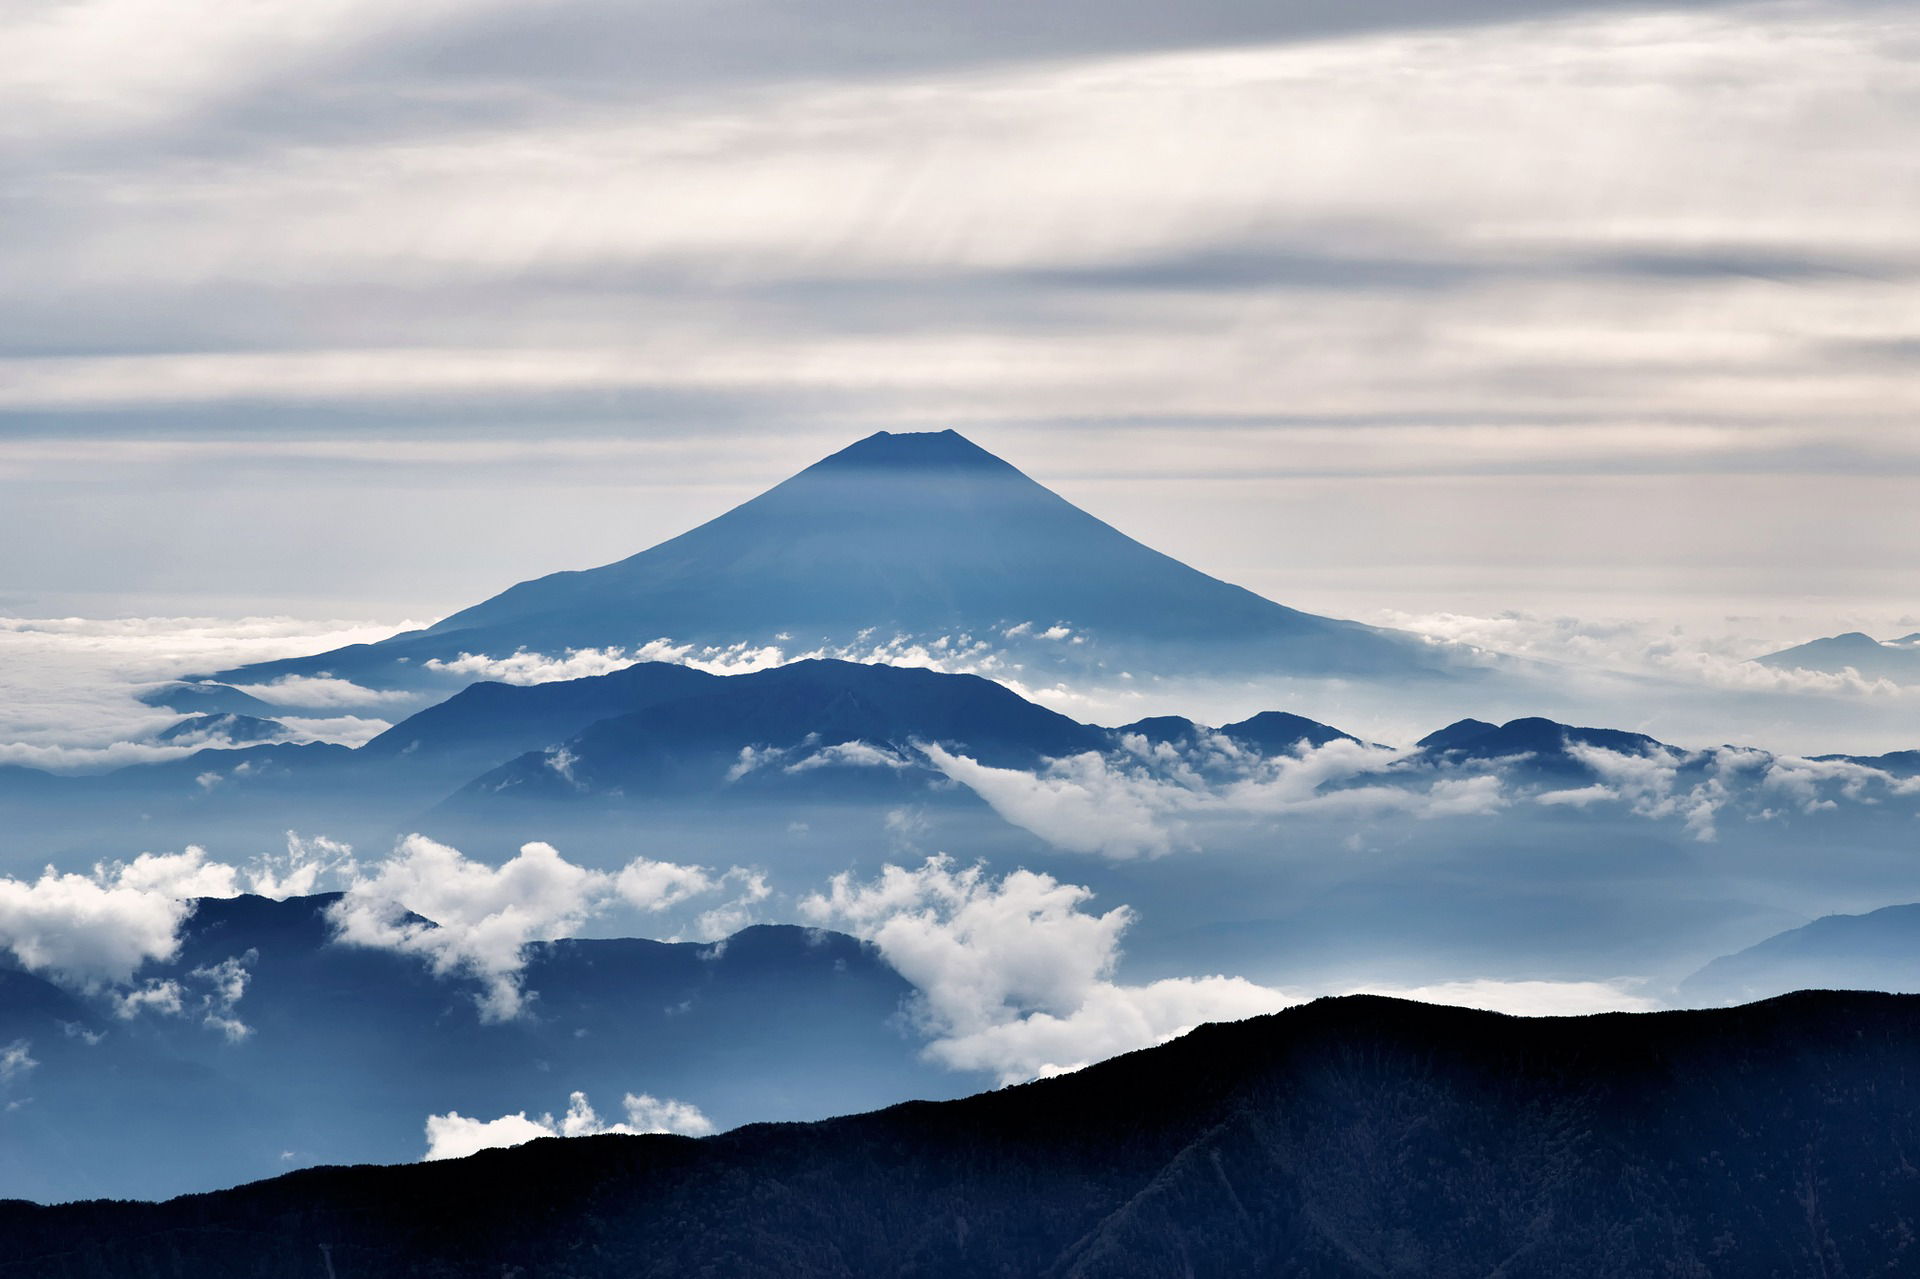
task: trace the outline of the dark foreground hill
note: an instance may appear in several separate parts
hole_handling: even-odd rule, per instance
[[[324,1169],[167,1204],[0,1205],[0,1274],[191,1276],[531,1275],[552,1276],[1467,1276],[1822,1276],[1905,1273],[1920,1261],[1920,997],[1810,992],[1731,1010],[1527,1020],[1367,997],[1328,1000],[1237,1025],[1207,1026],[1176,1042],[1056,1079],[949,1103],[919,1103],[820,1124],[749,1127],[706,1140],[607,1137],[546,1142],[435,1166]]]

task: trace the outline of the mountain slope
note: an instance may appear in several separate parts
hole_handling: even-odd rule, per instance
[[[1575,747],[1590,747],[1620,755],[1645,757],[1669,752],[1682,753],[1647,735],[1623,730],[1573,726],[1540,717],[1525,717],[1498,726],[1475,719],[1461,720],[1425,736],[1416,743],[1426,760],[1454,764],[1512,759],[1520,761],[1517,767],[1541,775],[1588,776],[1592,770],[1575,754]]]
[[[746,780],[756,790],[779,778],[810,790],[906,782],[898,774],[910,770],[921,782],[941,775],[917,763],[916,742],[937,742],[999,767],[1036,767],[1041,759],[1106,748],[1108,733],[1036,705],[991,680],[914,668],[815,659],[713,681],[708,691],[595,723],[555,751],[533,751],[472,781],[460,794],[464,800],[511,798],[710,793]]]
[[[1755,663],[1781,669],[1799,669],[1835,674],[1851,669],[1869,679],[1905,684],[1920,683],[1920,632],[1886,641],[1878,640],[1861,632],[1848,632],[1819,639],[1752,659]]]
[[[184,929],[180,955],[142,970],[142,983],[174,982],[179,1012],[151,1007],[118,1017],[111,997],[68,993],[32,975],[0,969],[0,1051],[15,1043],[38,1065],[0,1076],[0,1196],[163,1195],[236,1182],[315,1162],[404,1161],[420,1156],[425,1117],[453,1109],[474,1117],[564,1110],[574,1089],[615,1115],[625,1092],[680,1098],[725,1127],[751,1119],[811,1118],[908,1096],[951,1096],[978,1083],[919,1060],[919,1042],[896,1024],[913,988],[869,947],[841,934],[789,926],[751,926],[717,945],[616,938],[538,942],[526,951],[524,1017],[487,1023],[476,1013],[474,980],[435,976],[418,956],[336,943],[326,912],[337,894],[277,900],[253,896],[201,900]],[[231,1035],[208,1015],[230,1019],[246,1029]]]
[[[1817,992],[1733,1010],[1529,1020],[1366,997],[1327,1000],[1241,1024],[1205,1027],[1181,1040],[1063,1077],[949,1103],[920,1103],[822,1124],[751,1127],[705,1140],[609,1137],[536,1143],[443,1166],[318,1170],[167,1204],[0,1205],[0,1261],[21,1276],[169,1273],[202,1276],[344,1274],[627,1276],[1238,1276],[1506,1275],[1606,1279],[1662,1274],[1805,1276],[1902,1272],[1920,1216],[1920,1176],[1905,1156],[1920,1140],[1920,999]]]
[[[793,649],[855,643],[862,634],[993,637],[1022,626],[1044,631],[1058,624],[1116,656],[1146,645],[1250,669],[1309,675],[1403,675],[1437,670],[1443,659],[1409,637],[1293,610],[1205,575],[1120,533],[951,431],[920,434],[877,433],[815,464],[754,499],[689,532],[620,562],[528,580],[422,630],[309,658],[259,664],[224,674],[250,683],[290,674],[331,673],[378,685],[406,684],[430,658],[644,644],[661,637],[702,644],[770,643],[783,634]]]
[[[1737,1002],[1810,986],[1909,992],[1920,991],[1920,904],[1901,904],[1858,915],[1828,915],[1711,962],[1682,982],[1678,992],[1686,1002],[1706,1005]]]

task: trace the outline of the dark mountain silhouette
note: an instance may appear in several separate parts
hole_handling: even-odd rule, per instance
[[[1419,747],[1432,751],[1464,749],[1469,743],[1499,729],[1498,725],[1472,718],[1467,718],[1453,723],[1422,738],[1416,743]]]
[[[137,699],[144,704],[191,715],[228,714],[267,716],[274,712],[274,708],[264,701],[240,690],[219,683],[192,681],[181,681],[158,685],[139,694]]]
[[[1042,759],[1107,748],[1108,734],[1027,701],[1003,686],[977,676],[945,674],[923,669],[817,659],[711,681],[710,690],[596,723],[554,751],[534,751],[474,780],[457,797],[465,803],[503,798],[565,798],[586,794],[630,796],[754,791],[776,783],[779,791],[911,786],[923,788],[941,774],[920,762],[917,743],[937,743],[998,767],[1036,767]],[[852,743],[876,749],[838,755],[830,749]],[[756,753],[773,752],[763,767]]]
[[[1714,960],[1682,982],[1677,993],[1686,1002],[1705,1006],[1736,1003],[1811,986],[1901,992],[1920,992],[1920,904],[1902,904],[1858,915],[1829,915],[1767,939],[1747,949]]]
[[[254,664],[223,675],[251,683],[283,675],[330,673],[378,686],[415,686],[432,658],[644,644],[661,637],[704,644],[767,643],[784,634],[791,648],[855,643],[862,634],[1001,637],[1008,630],[1064,625],[1103,653],[1156,652],[1184,670],[1203,656],[1237,669],[1306,675],[1393,676],[1435,673],[1445,664],[1432,648],[1396,633],[1303,613],[1205,575],[1123,535],[952,431],[918,434],[877,433],[815,464],[756,498],[681,536],[617,563],[530,580],[420,631],[307,658]]]
[[[181,1011],[116,1017],[110,997],[68,992],[32,974],[0,969],[0,1050],[20,1042],[37,1065],[0,1087],[0,1194],[40,1198],[174,1194],[269,1175],[295,1163],[413,1160],[423,1152],[425,1117],[455,1108],[469,1117],[565,1110],[570,1090],[582,1090],[612,1119],[627,1091],[692,1102],[721,1126],[762,1118],[815,1118],[898,1098],[954,1096],[981,1082],[919,1061],[919,1042],[898,1024],[913,989],[870,948],[842,934],[787,926],[753,926],[717,944],[576,938],[533,945],[525,957],[526,1016],[492,1024],[478,1016],[472,979],[435,977],[418,957],[336,943],[326,913],[337,893],[277,901],[255,896],[201,900],[184,928],[179,956],[141,971],[141,980],[178,983]],[[230,1007],[218,1002],[220,969],[231,961],[247,973],[243,995]],[[248,1029],[235,1041],[208,1014],[234,1018]]]
[[[649,661],[598,676],[522,686],[491,682],[475,683],[445,701],[419,712],[368,742],[357,751],[361,764],[398,764],[413,770],[428,770],[449,788],[525,753],[564,743],[595,723],[696,694],[719,683],[721,678],[690,667]]]
[[[1243,721],[1212,729],[1185,718],[1176,716],[1149,717],[1110,730],[1116,739],[1129,735],[1139,735],[1153,745],[1195,742],[1205,732],[1219,732],[1243,747],[1265,755],[1290,754],[1303,742],[1315,748],[1337,740],[1359,740],[1341,730],[1295,714],[1277,711],[1263,711]]]
[[[1898,683],[1920,683],[1920,632],[1883,642],[1860,632],[1848,632],[1802,644],[1752,659],[1756,663],[1780,669],[1800,669],[1836,674],[1851,669],[1870,679],[1883,679]]]
[[[1265,711],[1243,721],[1223,726],[1219,731],[1227,737],[1267,755],[1291,753],[1304,741],[1310,746],[1320,747],[1337,740],[1359,741],[1351,735],[1327,725],[1287,712]]]
[[[882,664],[810,659],[748,674],[721,676],[670,663],[640,663],[603,675],[531,685],[480,682],[407,718],[357,749],[322,742],[210,746],[179,758],[77,778],[0,765],[0,821],[48,840],[123,855],[126,815],[137,810],[149,841],[206,842],[212,831],[248,843],[279,842],[288,829],[324,832],[370,848],[410,831],[429,829],[454,843],[480,838],[502,847],[530,838],[564,842],[604,830],[608,806],[682,810],[690,822],[711,819],[714,801],[760,801],[758,821],[779,804],[832,807],[850,821],[876,803],[925,802],[950,815],[1010,831],[970,790],[951,781],[917,748],[934,743],[997,767],[1036,769],[1048,758],[1113,750],[1133,730],[1192,741],[1206,729],[1175,716],[1113,730],[1080,723],[981,677]],[[1300,740],[1321,743],[1345,736],[1340,730],[1283,712],[1267,712],[1227,728],[1247,749],[1291,751]]]
[[[1207,727],[1184,717],[1170,715],[1149,717],[1113,728],[1111,732],[1116,739],[1130,735],[1140,735],[1151,745],[1194,741]]]
[[[287,727],[277,721],[233,712],[221,712],[188,716],[154,735],[154,741],[162,745],[216,743],[224,745],[246,745],[273,741],[288,735]]]
[[[1815,761],[1840,761],[1854,763],[1880,770],[1901,778],[1920,776],[1920,750],[1904,750],[1873,756],[1834,754],[1814,756]]]
[[[1496,726],[1474,719],[1461,720],[1421,739],[1418,744],[1427,760],[1455,763],[1525,757],[1526,770],[1543,774],[1587,774],[1591,771],[1568,750],[1570,745],[1596,747],[1620,754],[1639,755],[1674,749],[1646,735],[1629,731],[1571,726],[1540,717],[1526,717]]]
[[[640,1136],[541,1141],[444,1165],[313,1170],[232,1191],[157,1204],[0,1205],[0,1264],[18,1276],[145,1275],[238,1276],[535,1274],[565,1276],[1037,1276],[1116,1277],[1484,1275],[1635,1279],[1656,1274],[1807,1276],[1905,1272],[1920,1211],[1920,998],[1816,991],[1733,1010],[1526,1020],[1370,997],[1326,1000],[1251,1022],[1204,1027],[1176,1042],[1054,1079],[947,1103],[918,1104],[812,1125],[758,1125],[703,1140]]]

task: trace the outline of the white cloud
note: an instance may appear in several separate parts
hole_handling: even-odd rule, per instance
[[[1423,778],[1395,770],[1409,754],[1342,739],[1269,758],[1247,751],[1216,733],[1203,731],[1191,746],[1149,745],[1137,735],[1122,739],[1121,750],[1108,755],[1089,753],[1048,761],[1037,771],[991,767],[929,743],[920,748],[945,775],[975,791],[1002,817],[1061,849],[1122,859],[1158,855],[1195,846],[1189,823],[1199,819],[1268,819],[1306,813],[1358,819],[1401,813],[1423,818],[1486,816],[1510,803],[1502,778],[1490,775]]]
[[[1868,679],[1853,671],[1835,673],[1770,667],[1752,661],[1755,656],[1805,641],[1810,627],[1838,627],[1852,623],[1848,616],[1759,618],[1748,616],[1725,618],[1716,630],[1666,617],[1583,618],[1513,610],[1487,616],[1450,612],[1420,613],[1381,609],[1373,620],[1446,642],[1596,671],[1651,675],[1691,685],[1734,693],[1806,694],[1884,700],[1909,700],[1917,694],[1885,679]],[[1893,618],[1878,625],[1898,624]]]
[[[92,1030],[80,1022],[62,1021],[60,1023],[63,1034],[70,1039],[76,1039],[90,1047],[96,1046],[106,1038],[108,1032]]]
[[[1038,1010],[965,1033],[941,1036],[930,1045],[929,1055],[948,1068],[992,1072],[1004,1083],[1068,1072],[1113,1056],[1162,1043],[1207,1022],[1239,1020],[1276,1011],[1299,1001],[1297,997],[1241,977],[1216,976],[1165,979],[1137,986],[1100,983],[1089,987],[1080,1005],[1064,1015]]]
[[[189,975],[189,979],[206,987],[198,1009],[203,1025],[220,1032],[231,1043],[238,1043],[252,1034],[251,1029],[236,1013],[251,977],[250,965],[257,960],[257,952],[250,950],[244,956],[231,956],[215,964],[194,968]]]
[[[916,987],[930,1058],[954,1068],[989,1071],[1005,1082],[1029,1078],[1166,1040],[1203,1021],[1241,1017],[1274,1010],[1294,1001],[1285,994],[1237,978],[1209,977],[1127,986],[1112,982],[1121,936],[1133,917],[1124,905],[1096,915],[1083,909],[1093,895],[1088,889],[1020,869],[995,880],[980,866],[957,868],[949,858],[933,857],[915,869],[889,865],[873,881],[859,882],[845,872],[799,904],[802,917],[817,925],[842,928],[872,942],[891,965]]]
[[[531,1119],[523,1111],[485,1121],[460,1115],[457,1111],[429,1116],[426,1122],[427,1150],[424,1161],[459,1158],[490,1148],[515,1146],[542,1137],[576,1137],[609,1134],[674,1134],[697,1137],[711,1134],[715,1127],[695,1105],[677,1100],[657,1098],[649,1094],[627,1094],[624,1099],[625,1121],[608,1124],[602,1121],[583,1092],[571,1092],[567,1111],[557,1120],[550,1113]]]
[[[191,909],[187,903],[165,891],[122,883],[111,875],[59,874],[50,868],[35,882],[0,877],[0,943],[27,969],[84,988],[127,981],[146,961],[170,958],[177,949],[176,931]]]
[[[715,940],[720,941],[756,922],[759,916],[757,906],[771,895],[771,888],[763,874],[735,868],[722,881],[735,884],[734,894],[729,900],[697,915],[686,935],[687,940]]]
[[[110,992],[110,999],[116,1016],[124,1020],[132,1020],[144,1013],[166,1016],[179,1016],[185,1011],[185,992],[180,982],[170,979],[150,979],[140,985],[123,990]]]
[[[239,690],[276,705],[321,709],[352,708],[413,701],[417,696],[411,692],[379,690],[363,687],[345,679],[329,676],[285,675],[261,684],[236,684]]]
[[[182,852],[165,854],[141,853],[130,862],[103,864],[95,868],[95,878],[130,890],[178,899],[201,897],[230,897],[238,895],[239,873],[230,865],[210,860],[203,848],[190,846]]]
[[[0,1048],[0,1085],[7,1085],[31,1072],[40,1063],[30,1055],[31,1043],[25,1039],[17,1039]]]
[[[355,864],[351,845],[323,836],[303,837],[292,831],[287,831],[285,853],[261,855],[250,864],[244,873],[248,892],[276,899],[310,895],[318,890],[323,880],[332,876],[351,877]]]
[[[531,843],[498,869],[468,859],[457,850],[416,834],[403,838],[394,855],[354,882],[329,911],[342,941],[419,955],[440,976],[464,975],[483,983],[480,1008],[486,1020],[506,1020],[521,1014],[524,994],[519,983],[524,948],[531,942],[565,936],[580,927],[603,904],[613,877],[567,863],[550,845]]]
[[[516,1146],[538,1138],[559,1135],[551,1125],[529,1119],[523,1111],[485,1121],[463,1116],[456,1110],[445,1114],[428,1116],[425,1126],[428,1148],[423,1158],[427,1160],[462,1158],[484,1149]]]
[[[922,748],[930,761],[947,776],[973,790],[1003,818],[1065,850],[1123,858],[1170,853],[1180,842],[1177,812],[1203,802],[1191,791],[1114,770],[1100,755],[1088,753],[1051,761],[1042,773],[987,766],[931,743]]]
[[[276,718],[288,731],[289,740],[296,742],[326,742],[358,747],[392,727],[391,721],[367,716],[349,715],[318,717],[280,715]]]
[[[17,143],[145,131],[337,58],[358,45],[412,33],[473,6],[434,1],[400,10],[366,0],[326,0],[295,4],[279,0],[235,7],[210,0],[187,0],[159,8],[133,0],[80,0],[59,6],[17,5],[0,8],[0,38],[22,61],[0,85],[5,121],[0,136]]]
[[[714,1125],[695,1105],[667,1098],[659,1098],[644,1094],[626,1094],[622,1102],[627,1116],[626,1122],[611,1131],[627,1131],[643,1134],[677,1134],[689,1136],[705,1136],[714,1132]]]
[[[505,658],[463,652],[453,659],[431,658],[425,664],[428,669],[510,684],[529,685],[603,675],[640,662],[656,662],[687,666],[717,674],[741,674],[777,666],[790,660],[778,646],[741,643],[725,646],[705,646],[677,642],[663,637],[633,648],[620,647],[567,649],[559,657],[522,649]]]
[[[799,773],[833,766],[897,769],[909,767],[909,761],[892,751],[860,741],[852,741],[832,745],[812,751],[784,768],[785,773]]]
[[[392,950],[422,958],[437,976],[470,978],[481,984],[477,1004],[484,1020],[506,1020],[522,1015],[528,996],[521,983],[528,944],[572,935],[589,920],[621,904],[644,911],[662,912],[697,897],[731,890],[735,897],[705,913],[694,924],[750,921],[750,905],[768,893],[764,879],[738,866],[723,872],[638,858],[615,874],[571,864],[549,845],[535,841],[497,868],[468,858],[456,849],[414,833],[401,839],[392,856],[376,864],[354,866],[343,897],[328,910],[340,939],[346,943]]]
[[[324,876],[351,868],[351,849],[324,838],[305,840],[289,833],[286,851],[237,866],[210,859],[204,850],[193,845],[178,853],[142,853],[128,861],[97,863],[88,874],[47,869],[34,882],[0,876],[0,948],[10,952],[24,968],[83,991],[104,990],[120,1015],[200,1013],[207,1024],[236,1039],[246,1031],[233,1012],[246,986],[248,957],[237,957],[192,971],[183,979],[151,978],[136,984],[136,974],[149,962],[170,960],[178,951],[180,929],[192,912],[194,898],[229,898],[245,890],[277,897],[313,891]]]
[[[156,746],[144,740],[179,719],[178,713],[140,703],[136,694],[187,674],[253,661],[293,656],[346,644],[383,639],[398,627],[368,622],[314,621],[282,617],[213,618],[209,617],[0,618],[0,761],[59,771],[88,771],[181,758],[192,748]],[[366,727],[334,720],[305,723],[300,735],[327,740],[354,740]]]
[[[743,641],[726,645],[703,645],[661,637],[635,647],[568,649],[558,656],[523,649],[503,658],[465,652],[452,659],[430,658],[424,665],[429,669],[473,678],[516,684],[537,684],[606,674],[638,662],[658,662],[683,665],[717,675],[747,674],[803,660],[827,658],[845,661],[933,669],[948,673],[989,674],[1003,669],[1006,657],[988,642],[966,634],[896,635],[881,640],[868,630],[849,642],[796,649],[785,647],[792,637],[782,631],[765,642]],[[1015,629],[1008,636],[1026,633]]]
[[[654,860],[642,857],[633,860],[618,873],[614,882],[615,890],[627,903],[640,910],[654,912],[665,910],[697,896],[713,892],[719,887],[719,880],[705,868]]]
[[[171,1017],[197,1017],[202,1025],[223,1035],[228,1043],[239,1043],[251,1035],[252,1029],[238,1016],[238,1006],[244,995],[251,976],[250,966],[258,959],[257,951],[249,950],[244,954],[192,969],[181,978],[150,978],[141,983],[105,991],[115,1015],[123,1020],[133,1020],[143,1015]],[[99,1036],[85,1036],[89,1043],[98,1043]],[[77,1027],[72,1033],[84,1035]]]

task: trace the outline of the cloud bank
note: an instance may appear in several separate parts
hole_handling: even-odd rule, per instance
[[[140,693],[186,674],[253,661],[286,657],[384,638],[407,625],[269,617],[216,618],[212,617],[36,618],[4,617],[0,625],[0,762],[57,770],[85,771],[185,757],[193,747],[155,745],[148,739],[181,717],[137,700]],[[295,740],[361,741],[387,726],[380,720],[332,716],[286,720]]]

